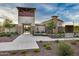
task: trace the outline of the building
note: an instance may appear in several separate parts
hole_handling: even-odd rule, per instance
[[[73,37],[74,35],[74,26],[72,25],[65,25],[65,37]]]
[[[35,16],[36,8],[29,8],[21,7],[17,7],[18,13],[18,25],[17,23],[15,27],[11,29],[11,32],[18,32],[20,34],[25,33],[23,32],[30,31],[28,32],[32,33],[36,32],[43,33],[47,32],[47,25],[49,21],[50,23],[51,19],[55,24],[55,28],[53,29],[52,29],[54,33],[63,32],[63,25],[64,21],[61,20],[57,17],[59,16],[52,16],[50,20],[43,22],[40,24],[35,24]],[[5,31],[7,32],[7,28]]]
[[[18,13],[18,27],[17,25],[18,29],[17,27],[17,32],[21,34],[25,32],[25,30],[28,30],[28,28],[30,33],[34,32],[35,22],[35,13],[36,9],[34,8],[29,8],[21,7],[17,7]]]
[[[35,27],[34,32],[37,33],[45,33],[46,31],[45,27],[46,29],[45,25],[41,24],[35,24]]]
[[[40,33],[45,32],[45,26],[41,24],[35,24],[35,13],[36,9],[34,8],[29,8],[21,7],[17,7],[18,13],[18,24],[15,24],[15,27],[11,28],[10,31],[13,32],[19,32],[17,33],[21,34],[28,31],[29,32],[32,34],[32,32],[39,32]],[[4,29],[3,32],[9,32],[9,30],[8,29],[1,27],[0,30],[0,32],[2,32],[2,28]]]
[[[43,24],[47,26],[48,24],[49,21],[50,23],[51,19],[54,23],[55,24],[55,28],[53,30],[54,33],[56,33],[64,31],[63,27],[64,21],[59,19],[58,16],[51,16],[53,17],[49,20],[42,23]]]

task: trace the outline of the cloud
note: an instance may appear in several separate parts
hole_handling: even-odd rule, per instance
[[[18,14],[16,9],[15,8],[13,9],[9,9],[5,8],[7,9],[0,9],[1,18],[2,16],[4,20],[6,16],[7,17],[12,20],[13,20],[14,23],[17,23],[18,19]]]
[[[73,22],[66,22],[63,24],[68,25],[73,25]]]
[[[40,5],[48,11],[51,11],[52,9],[52,11],[57,9],[57,7],[53,5],[46,4],[42,4]]]
[[[18,14],[17,16],[18,13],[16,7],[33,7],[37,9],[36,16],[36,23],[41,23],[42,22],[50,19],[52,15],[58,15],[60,19],[64,20],[66,22],[64,23],[70,22],[72,22],[73,18],[77,24],[78,21],[79,23],[79,4],[66,4],[68,3],[64,4],[56,4],[58,3],[52,4],[54,3],[50,4],[44,4],[46,3],[42,4],[33,4],[29,3],[31,4],[28,4],[24,3],[26,4],[22,3],[14,3],[10,4],[0,4],[0,18],[3,18],[4,20],[5,16],[6,16],[13,20],[16,24],[18,20]],[[72,23],[68,23],[70,24]],[[4,16],[3,17],[3,15],[4,15]]]
[[[16,7],[29,7],[30,5],[29,4],[19,3],[6,3],[8,4],[4,3],[2,4],[0,4],[0,17],[1,21],[3,18],[4,20],[6,16],[7,17],[11,19],[11,21],[12,19],[14,23],[18,23],[18,9],[17,11]],[[2,18],[2,19],[1,20],[1,18]]]
[[[45,21],[50,20],[52,18],[49,16],[41,16],[43,17],[38,17],[35,19],[35,23],[41,23]]]
[[[47,10],[49,11],[54,9],[53,8],[53,7],[50,6],[45,4],[42,4],[43,7]]]

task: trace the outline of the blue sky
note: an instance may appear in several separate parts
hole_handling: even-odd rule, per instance
[[[68,24],[72,24],[72,20],[75,20],[75,24],[79,24],[79,4],[75,3],[77,4],[73,3],[41,3],[43,4],[37,3],[32,4],[34,3],[11,3],[13,4],[9,3],[0,3],[0,21],[3,21],[5,18],[5,16],[11,18],[16,24],[18,20],[18,16],[17,18],[18,15],[16,7],[29,7],[36,8],[36,23],[40,23],[47,20],[51,19],[51,16],[55,16],[53,15],[59,16],[60,19],[64,21],[64,22]]]

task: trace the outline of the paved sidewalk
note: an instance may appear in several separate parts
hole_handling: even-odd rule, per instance
[[[47,36],[34,36],[28,33],[25,33],[19,36],[12,42],[4,42],[0,43],[0,51],[7,51],[18,50],[31,49],[35,49],[39,48],[36,42],[37,41],[49,41],[62,40],[79,40],[79,38],[51,38]]]
[[[34,36],[36,41],[50,41],[61,40],[79,40],[79,38],[51,38],[47,36]]]
[[[7,51],[18,50],[31,49],[35,49],[39,48],[35,40],[35,38],[33,38],[33,36],[29,34],[23,34],[18,37],[12,42],[6,42],[0,43],[0,51]]]

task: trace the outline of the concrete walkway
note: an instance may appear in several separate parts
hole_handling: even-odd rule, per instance
[[[79,40],[79,38],[51,38],[47,36],[34,36],[36,41],[50,41],[61,40]]]
[[[12,42],[8,42],[0,43],[0,51],[9,51],[18,50],[31,49],[35,49],[39,48],[36,42],[37,41],[49,41],[62,40],[79,40],[79,38],[51,38],[47,36],[34,36],[29,33],[25,33],[19,36]]]
[[[18,50],[31,49],[35,49],[39,48],[35,40],[35,38],[33,38],[33,36],[29,34],[24,34],[26,33],[23,34],[18,37],[12,42],[8,42],[0,43],[0,51],[9,51]]]

